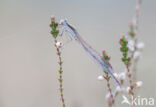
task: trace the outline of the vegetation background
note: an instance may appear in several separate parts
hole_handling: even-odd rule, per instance
[[[121,54],[119,50],[120,46],[118,42],[121,35],[128,32],[129,30],[128,24],[132,19],[135,12],[135,8],[136,0],[70,0],[0,0],[0,107],[61,107],[60,98],[58,88],[58,68],[56,52],[53,44],[53,39],[50,34],[50,16],[55,15],[58,20],[65,18],[77,28],[82,37],[96,49],[100,52],[105,49],[111,57],[111,62],[115,71],[117,72],[121,72],[125,69],[123,64],[120,60]],[[74,40],[63,48],[64,74],[64,93],[67,107],[99,107],[106,106],[105,95],[107,90],[105,81],[101,82],[97,81],[97,77],[103,73],[91,60],[79,44],[77,44]],[[155,39],[156,41],[156,11],[155,0],[144,0],[141,11],[139,33],[139,40],[145,42],[145,48],[141,59],[138,65],[138,80],[142,80],[144,84],[138,95],[149,98],[151,97],[156,98],[155,74],[156,75],[155,69],[156,59],[155,57],[156,53],[155,47],[156,45]],[[120,96],[117,101],[117,105],[120,105],[122,99]],[[67,41],[67,36],[63,37],[62,41]]]

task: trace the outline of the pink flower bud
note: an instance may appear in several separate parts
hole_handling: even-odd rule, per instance
[[[120,47],[120,50],[122,50],[122,47]]]
[[[110,59],[110,56],[107,55],[106,58]]]
[[[104,54],[107,52],[104,50],[101,52]]]
[[[126,49],[129,50],[128,46]]]
[[[51,20],[51,23],[55,23],[55,20]]]
[[[52,15],[51,18],[54,19],[56,17]]]
[[[128,25],[131,27],[135,26],[134,25],[132,22]]]
[[[126,53],[123,53],[123,55],[126,55]]]

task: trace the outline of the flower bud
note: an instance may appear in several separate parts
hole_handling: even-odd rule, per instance
[[[52,14],[51,19],[55,19],[55,15],[54,17]]]
[[[110,93],[107,93],[105,97],[107,101],[108,100],[109,100],[111,96]]]
[[[117,73],[113,73],[113,75],[117,78],[118,78],[118,74]]]
[[[124,46],[124,43],[121,43],[122,46]]]
[[[137,81],[139,82],[135,82],[134,84],[136,88],[138,88],[142,87],[143,83],[142,81]]]
[[[122,47],[120,47],[120,50],[122,50]]]
[[[56,45],[57,48],[61,48],[63,45],[63,43],[59,42],[57,42]]]
[[[131,88],[129,87],[128,86],[126,90],[128,94],[131,94],[132,92]]]
[[[128,25],[131,27],[135,26],[134,25],[132,22]]]
[[[125,88],[123,87],[117,86],[116,89],[117,92],[124,92],[125,90]]]
[[[101,52],[104,54],[107,52],[104,50]]]
[[[144,43],[143,42],[139,42],[136,47],[141,50],[144,48]]]
[[[126,73],[125,72],[121,72],[121,74],[120,72],[118,76],[119,80],[125,80],[126,76]]]
[[[99,75],[101,76],[97,76],[99,77],[97,78],[99,81],[103,81],[104,80],[104,76],[103,75]]]
[[[128,45],[129,50],[133,52],[134,50],[134,41],[133,40],[129,40]]]
[[[51,20],[51,23],[55,23],[55,20]]]
[[[138,59],[140,57],[141,53],[138,51],[135,52],[133,57],[135,58],[133,59]]]
[[[123,53],[123,56],[127,55],[125,54],[127,53]]]

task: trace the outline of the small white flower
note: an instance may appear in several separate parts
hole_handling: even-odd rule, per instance
[[[139,42],[136,47],[141,50],[144,48],[144,43],[143,42]]]
[[[61,42],[57,42],[56,45],[57,48],[61,48],[63,45],[63,43]]]
[[[126,76],[126,73],[125,72],[121,72],[120,74],[119,72],[118,78],[121,80],[125,80]]]
[[[99,75],[101,76],[97,76],[99,77],[97,78],[99,81],[103,81],[104,80],[104,76],[103,75]]]
[[[134,41],[133,40],[129,40],[128,43],[128,47],[131,52],[133,52],[135,48],[134,47]]]
[[[105,97],[107,101],[108,100],[109,100],[111,95],[109,94],[111,93],[107,93]]]
[[[135,84],[136,88],[140,88],[143,84],[143,82],[141,81],[137,81],[139,82],[135,82]]]
[[[128,43],[129,45],[134,46],[134,41],[133,40],[129,40]]]
[[[124,92],[125,90],[125,88],[123,87],[117,86],[116,89],[117,92]]]
[[[127,87],[126,90],[129,95],[132,91],[130,87]]]
[[[138,51],[137,50],[134,54],[133,58],[136,59],[138,59],[140,57],[141,53]]]
[[[113,75],[117,78],[118,78],[118,74],[117,73],[113,73]]]
[[[128,45],[128,49],[132,52],[135,50],[134,46]]]

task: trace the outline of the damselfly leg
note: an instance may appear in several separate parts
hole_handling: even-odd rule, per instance
[[[73,40],[71,36],[65,35],[67,37],[67,41],[64,43],[62,47],[63,47],[69,43]],[[59,35],[60,36],[62,37],[66,31],[66,29],[64,27]]]

